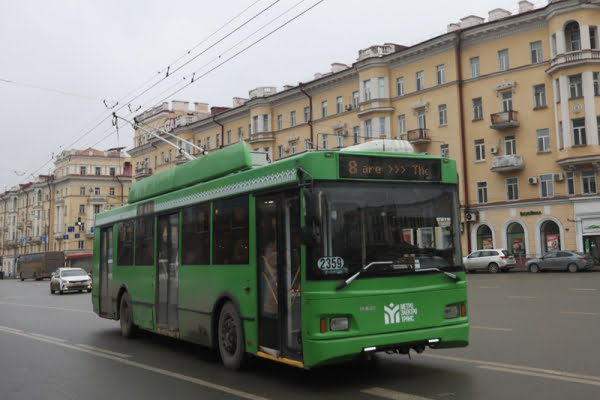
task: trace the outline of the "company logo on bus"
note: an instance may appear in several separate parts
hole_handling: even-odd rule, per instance
[[[413,303],[406,303],[395,305],[391,302],[389,306],[384,306],[384,317],[385,325],[415,322],[415,317],[418,313],[417,309]]]

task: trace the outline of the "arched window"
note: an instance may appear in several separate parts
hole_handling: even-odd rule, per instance
[[[493,248],[493,241],[491,229],[486,225],[481,225],[477,230],[477,249],[489,249]]]
[[[508,251],[513,253],[517,257],[525,257],[527,253],[526,248],[525,236],[523,226],[517,222],[513,222],[508,226],[506,231],[507,237],[507,241]]]
[[[567,51],[581,51],[581,41],[580,28],[578,23],[573,21],[567,24],[565,28],[565,36],[567,48]]]
[[[543,250],[543,254],[552,251],[558,250],[562,249],[560,235],[560,230],[557,224],[553,221],[545,221],[541,226],[540,233],[541,241],[542,239],[541,247]]]

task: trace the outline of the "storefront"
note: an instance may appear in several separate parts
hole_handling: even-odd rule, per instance
[[[600,218],[587,218],[581,220],[582,230],[582,238],[583,252],[592,256],[596,265],[600,265]]]

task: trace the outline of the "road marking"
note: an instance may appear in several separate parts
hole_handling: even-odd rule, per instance
[[[484,289],[496,289],[500,287],[498,286],[479,286],[479,288]]]
[[[368,394],[376,396],[387,399],[398,400],[431,400],[431,399],[419,396],[401,392],[391,390],[378,387],[361,390],[362,393]]]
[[[1,331],[44,342],[90,354],[99,357],[111,360],[130,366],[184,381],[242,398],[252,400],[269,400],[266,398],[249,393],[196,378],[137,362],[102,352],[73,345],[67,343],[63,343],[48,339],[24,332],[18,332],[10,328],[0,327]]]
[[[84,344],[77,344],[78,347],[80,347],[101,352],[119,357],[125,358],[129,358],[133,356],[130,355],[116,352],[109,350],[96,347]]]
[[[0,330],[4,330],[16,333],[20,333],[23,332],[22,330],[11,328],[3,326],[0,326]]]
[[[575,315],[583,315],[592,316],[596,316],[600,315],[599,313],[587,312],[575,312],[565,311],[561,311],[560,314]]]
[[[600,376],[585,375],[547,369],[510,364],[478,360],[456,357],[428,354],[422,354],[419,356],[437,359],[475,364],[479,364],[480,367],[497,368],[501,368],[509,372],[518,373],[514,371],[525,371],[540,374],[540,376],[551,379],[559,379],[559,377],[564,377],[578,379],[585,383],[596,385],[600,383]]]
[[[596,291],[599,289],[591,288],[568,288],[569,291]]]
[[[6,302],[0,302],[0,305],[12,305],[25,307],[36,308],[45,309],[49,309],[63,311],[75,312],[88,313],[93,313],[93,311],[89,310],[85,310],[69,308],[55,307],[50,306],[34,305],[18,303]]]
[[[507,298],[512,299],[535,299],[538,297],[534,296],[507,296]]]
[[[573,378],[566,376],[557,376],[548,374],[532,372],[530,371],[513,370],[505,368],[483,365],[478,368],[497,371],[523,375],[539,377],[552,379],[565,381],[585,384],[597,386],[600,386],[600,381],[591,380],[583,379]]]
[[[65,343],[67,341],[62,339],[49,336],[37,333],[29,333],[30,335],[42,338],[53,341],[61,343]]]
[[[493,327],[475,326],[471,325],[471,328],[474,329],[486,330],[497,331],[501,331],[510,332],[514,330],[510,328],[499,328]]]

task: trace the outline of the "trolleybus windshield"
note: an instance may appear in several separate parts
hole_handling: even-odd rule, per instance
[[[362,273],[361,278],[413,274],[423,270],[457,271],[462,269],[459,238],[459,216],[456,186],[441,184],[405,183],[338,182],[334,183],[316,183],[306,198],[307,231],[311,236],[312,245],[307,255],[307,279],[312,280],[333,280],[346,279],[370,263],[376,263]]]

